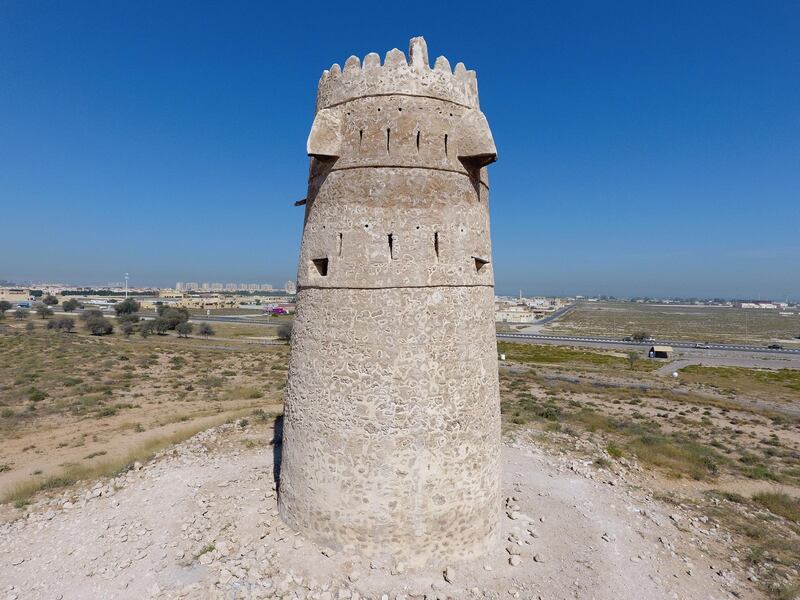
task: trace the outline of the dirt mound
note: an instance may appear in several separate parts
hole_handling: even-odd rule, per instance
[[[322,548],[285,527],[277,516],[271,428],[224,425],[200,434],[119,477],[38,501],[18,520],[0,525],[0,599],[205,598],[415,599],[474,598],[713,599],[759,597],[724,557],[729,539],[715,524],[654,500],[641,485],[644,477],[633,464],[605,463],[548,454],[528,442],[510,442],[504,448],[504,498],[501,539],[495,551],[483,560],[457,564],[431,564],[427,569],[410,571],[401,564],[377,564],[348,552]]]

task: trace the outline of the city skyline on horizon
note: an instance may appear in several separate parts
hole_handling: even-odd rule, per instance
[[[761,293],[749,294],[683,293],[618,293],[605,291],[583,290],[576,286],[572,291],[556,290],[546,290],[529,286],[513,289],[506,287],[501,289],[496,284],[495,291],[496,296],[513,297],[521,293],[525,297],[576,297],[597,298],[604,297],[625,300],[636,298],[675,299],[690,299],[707,300],[720,299],[728,301],[744,300],[763,301],[779,301],[800,304],[800,296],[768,294]],[[117,287],[124,287],[124,280],[88,281],[70,281],[57,278],[25,278],[14,279],[0,275],[0,282],[12,282],[17,285],[57,285],[92,288]],[[224,286],[231,285],[229,281],[203,281],[199,279],[195,282],[188,281],[178,282],[141,282],[129,281],[130,289],[177,289],[176,283],[203,285],[220,284]],[[282,284],[273,284],[266,282],[244,281],[235,283],[239,285],[273,286],[271,291],[283,291],[289,282],[296,284],[296,278],[289,278]],[[198,289],[189,291],[234,291],[230,290]],[[252,291],[270,291],[265,288]],[[236,291],[247,291],[244,287]]]

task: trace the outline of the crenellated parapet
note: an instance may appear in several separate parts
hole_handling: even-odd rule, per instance
[[[362,66],[356,56],[348,59],[343,72],[336,65],[323,76],[319,89],[318,106],[307,144],[308,155],[325,165],[321,172],[370,167],[421,167],[462,173],[489,185],[484,166],[496,160],[496,149],[487,120],[478,106],[477,85],[474,71],[467,71],[460,62],[452,73],[446,58],[440,57],[430,69],[425,40],[417,36],[410,41],[410,62],[400,50],[390,50],[382,66],[376,54],[368,54]],[[312,167],[313,175],[321,171]]]
[[[363,64],[357,56],[348,57],[343,69],[337,64],[324,71],[319,82],[316,107],[317,111],[363,97],[396,94],[433,98],[449,102],[468,108],[479,108],[477,81],[475,71],[466,69],[463,63],[458,62],[452,71],[449,62],[443,55],[437,58],[433,67],[429,65],[427,46],[423,38],[415,37],[410,40],[408,60],[403,52],[395,48],[386,53],[383,65],[378,54],[370,53],[364,59]]]

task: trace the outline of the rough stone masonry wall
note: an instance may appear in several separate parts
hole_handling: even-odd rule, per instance
[[[347,547],[368,556],[421,564],[429,558],[470,558],[487,551],[495,539],[499,509],[499,406],[486,165],[497,157],[487,124],[479,109],[475,76],[460,65],[452,74],[445,58],[429,68],[424,41],[417,37],[411,42],[410,65],[400,51],[390,51],[383,66],[370,54],[362,65],[351,56],[342,73],[336,65],[320,80],[317,113],[307,147],[312,160],[298,277],[299,290],[287,389],[279,501],[282,517],[297,529],[334,548]]]

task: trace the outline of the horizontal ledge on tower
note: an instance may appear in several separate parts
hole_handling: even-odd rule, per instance
[[[298,290],[315,289],[327,290],[331,289],[344,290],[373,290],[396,289],[418,289],[441,288],[494,288],[494,283],[459,284],[436,284],[414,285],[396,285],[374,286],[351,286],[329,285],[298,285]]]

